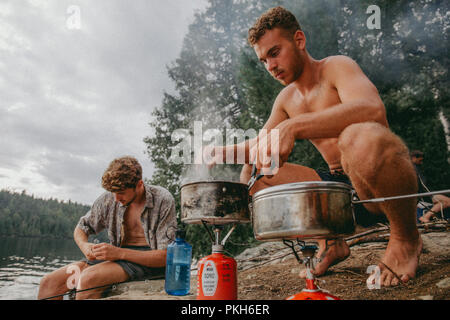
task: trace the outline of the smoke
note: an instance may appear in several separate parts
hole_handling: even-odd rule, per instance
[[[252,138],[257,135],[252,131],[249,133],[242,130],[236,130],[227,125],[227,121],[221,116],[219,112],[211,112],[213,106],[203,103],[191,112],[194,119],[189,130],[191,134],[186,136],[184,142],[189,147],[185,150],[190,150],[190,154],[184,158],[183,168],[181,176],[181,184],[202,181],[222,181],[239,182],[240,170],[240,165],[233,164],[229,159],[214,158],[213,153],[214,147],[219,147],[245,141],[248,138]],[[207,166],[213,159],[216,164],[212,167]],[[242,166],[243,161],[239,162]]]

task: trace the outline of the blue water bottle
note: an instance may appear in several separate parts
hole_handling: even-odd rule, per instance
[[[184,240],[185,236],[185,231],[179,229],[176,233],[176,240],[170,244],[167,249],[166,271],[165,278],[165,291],[170,295],[182,296],[188,294],[190,290],[190,273],[192,253],[192,246]]]

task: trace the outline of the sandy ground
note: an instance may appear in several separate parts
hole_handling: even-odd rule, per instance
[[[369,276],[367,272],[368,266],[378,264],[387,246],[387,242],[370,242],[358,244],[351,247],[351,256],[344,261],[330,268],[324,276],[318,278],[317,283],[319,287],[344,300],[450,300],[450,232],[445,230],[438,232],[430,232],[421,234],[424,245],[416,278],[407,283],[394,287],[369,290],[366,281]],[[304,266],[299,264],[289,249],[279,241],[274,243],[264,243],[254,248],[250,248],[235,258],[238,262],[238,300],[283,300],[290,296],[299,292],[305,287],[305,280],[298,277]],[[113,300],[196,300],[197,280],[195,274],[191,280],[191,293],[186,296],[179,297],[167,295],[164,290],[164,280],[159,280],[132,282],[120,285],[108,299]]]
[[[388,242],[366,243],[351,247],[351,256],[344,261],[330,268],[327,273],[319,278],[317,283],[321,288],[342,299],[349,300],[405,300],[418,299],[449,300],[450,294],[450,232],[435,232],[422,235],[424,246],[416,278],[406,284],[395,287],[369,290],[366,281],[370,275],[367,271],[368,266],[377,264],[380,260]],[[303,268],[291,254],[287,260],[249,269],[239,273],[239,299],[246,300],[281,300],[301,291],[305,286],[305,280],[299,278],[298,274]]]

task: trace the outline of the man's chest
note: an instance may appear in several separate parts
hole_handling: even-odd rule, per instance
[[[326,109],[341,103],[338,93],[336,89],[326,85],[318,84],[313,88],[302,94],[298,91],[294,92],[291,97],[290,101],[285,105],[286,112],[290,118],[294,117],[302,113],[318,112]]]
[[[142,221],[141,221],[144,208],[145,207],[142,206],[138,207],[128,207],[124,214],[123,225],[125,229],[130,230],[137,230],[142,229]]]

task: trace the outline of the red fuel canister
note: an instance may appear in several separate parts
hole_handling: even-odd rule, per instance
[[[341,299],[319,288],[315,283],[315,279],[311,272],[309,268],[307,268],[306,286],[307,287],[300,292],[285,299],[288,300],[339,300]]]
[[[237,264],[234,259],[223,254],[223,245],[213,245],[213,253],[210,255],[203,258],[198,262],[197,293],[197,300],[237,300]]]

